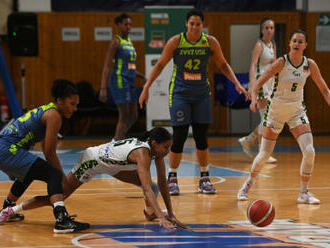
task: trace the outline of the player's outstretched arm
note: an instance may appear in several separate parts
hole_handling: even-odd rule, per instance
[[[151,177],[150,171],[151,159],[150,151],[148,149],[144,148],[139,148],[130,153],[129,157],[129,161],[136,162],[137,164],[137,171],[141,184],[142,189],[146,199],[149,203],[158,219],[160,225],[166,228],[171,229],[175,228],[175,227],[172,223],[167,220],[162,212],[158,203],[155,195],[151,187],[152,182]]]
[[[147,104],[149,96],[149,89],[154,81],[160,74],[169,61],[173,58],[174,52],[175,50],[178,46],[180,37],[178,36],[180,35],[175,35],[168,41],[160,57],[148,78],[147,81],[143,87],[143,89],[139,98],[139,104],[141,109],[143,106],[143,104]]]

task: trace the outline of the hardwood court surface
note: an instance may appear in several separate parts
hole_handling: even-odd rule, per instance
[[[237,202],[236,195],[250,168],[252,160],[243,155],[236,138],[209,138],[212,181],[219,193],[213,195],[205,195],[197,193],[198,181],[199,170],[196,164],[193,141],[189,139],[186,145],[182,165],[178,171],[181,195],[171,197],[177,218],[190,226],[193,231],[186,231],[167,232],[160,229],[156,222],[145,221],[142,211],[144,206],[141,189],[111,178],[102,178],[94,179],[77,190],[66,202],[69,213],[78,215],[77,220],[91,223],[91,229],[79,233],[53,234],[54,219],[51,207],[21,212],[25,214],[25,221],[0,225],[0,247],[125,247],[274,247],[330,247],[330,172],[329,168],[330,154],[330,137],[317,136],[313,138],[316,151],[315,168],[310,185],[310,191],[321,200],[321,205],[300,205],[296,203],[299,186],[299,174],[301,154],[297,145],[292,137],[280,137],[274,155],[278,160],[278,164],[266,164],[249,196],[250,202]],[[247,222],[246,211],[248,204],[254,199],[267,199],[275,206],[276,214],[273,224],[265,228],[255,228]],[[60,151],[67,151],[68,155],[78,151],[73,148],[82,148],[107,142],[107,140],[64,140],[59,142]],[[36,195],[45,194],[46,190],[45,183],[34,182],[22,198],[23,201]],[[1,202],[9,190],[11,182],[3,181],[0,185]],[[71,168],[76,161],[68,161],[67,157],[60,156],[62,164]]]

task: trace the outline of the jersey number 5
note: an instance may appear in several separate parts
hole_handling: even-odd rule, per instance
[[[293,83],[291,89],[292,92],[296,91],[298,83]]]

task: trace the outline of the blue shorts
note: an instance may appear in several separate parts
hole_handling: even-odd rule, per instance
[[[138,99],[137,98],[137,94],[136,89],[133,78],[129,79],[122,77],[122,80],[121,85],[118,84],[117,79],[115,76],[111,76],[110,79],[110,87],[109,87],[111,95],[115,104],[130,103],[137,103]]]
[[[12,179],[12,178],[16,178],[21,181],[23,181],[26,175],[30,169],[33,163],[37,160],[38,156],[31,153],[26,150],[16,146],[17,149],[15,154],[14,154],[9,150],[11,144],[6,142],[1,141],[0,144],[0,170],[1,170],[5,173]]]
[[[211,106],[211,100],[209,95],[203,96],[204,97],[199,96],[189,97],[176,94],[173,94],[172,101],[172,106],[170,106],[170,110],[171,124],[173,126],[178,126],[196,123],[204,124],[208,124],[212,123]]]

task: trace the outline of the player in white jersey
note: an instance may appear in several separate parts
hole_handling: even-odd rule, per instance
[[[291,132],[297,141],[303,155],[300,170],[300,190],[297,202],[304,204],[319,204],[320,200],[313,196],[308,190],[308,185],[313,170],[315,154],[313,143],[313,139],[310,126],[303,101],[303,91],[306,80],[309,75],[317,86],[326,101],[330,106],[330,91],[319,70],[318,66],[312,59],[306,58],[303,54],[307,44],[307,34],[302,30],[298,29],[292,33],[289,44],[290,50],[288,54],[276,60],[261,76],[254,85],[252,91],[252,101],[250,107],[252,111],[256,112],[257,99],[258,91],[267,80],[277,74],[273,88],[273,91],[268,102],[263,124],[263,135],[260,150],[253,162],[250,174],[237,195],[238,200],[247,200],[249,191],[256,180],[258,174],[272,152],[274,148],[277,138],[285,123],[288,124]]]
[[[250,84],[250,89],[252,89],[253,85],[257,79],[261,76],[276,58],[276,47],[275,42],[271,39],[273,39],[275,29],[275,25],[273,20],[268,18],[264,18],[260,24],[260,39],[256,43],[253,50],[252,55],[249,74]],[[258,104],[259,112],[261,119],[260,124],[247,136],[243,137],[238,140],[242,147],[245,154],[249,157],[253,157],[251,149],[256,143],[260,144],[261,140],[262,132],[262,122],[266,107],[267,100],[270,97],[273,83],[273,77],[267,81],[259,91],[258,100]],[[271,156],[270,156],[267,162],[270,163],[274,163],[278,161]]]
[[[172,138],[169,132],[163,128],[157,127],[146,133],[145,137],[140,139],[134,138],[130,138],[108,143],[93,147],[90,147],[83,151],[79,160],[67,177],[67,183],[63,187],[65,198],[69,197],[76,189],[98,174],[108,174],[122,181],[136,185],[142,188],[145,197],[146,205],[144,212],[147,220],[157,219],[162,226],[166,228],[174,228],[178,226],[185,228],[187,227],[177,220],[173,213],[170,197],[167,186],[164,157],[167,155],[172,144]],[[42,206],[49,205],[49,198],[44,196],[39,196],[21,204],[23,210],[31,209]],[[150,166],[153,159],[154,159],[157,171],[157,179],[158,185],[151,180]],[[167,209],[167,214],[162,212],[156,198],[158,194],[158,187],[160,191]]]

